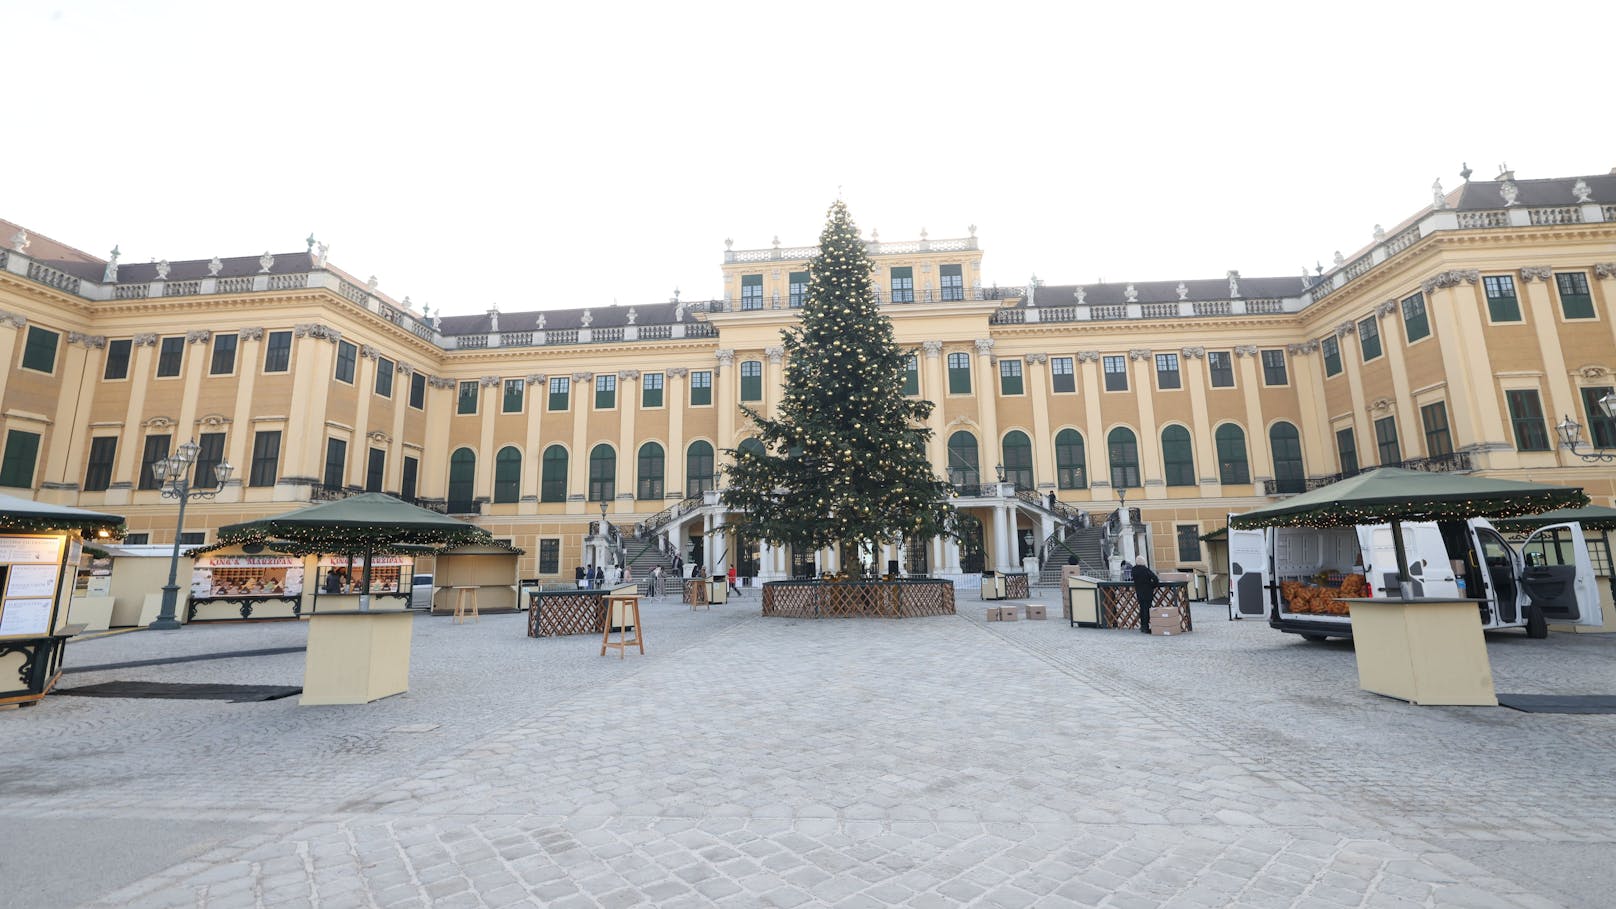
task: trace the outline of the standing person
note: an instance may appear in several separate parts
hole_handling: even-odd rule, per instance
[[[677,553],[673,556],[672,563],[672,571],[676,579],[677,578],[683,579],[683,560]]]
[[[737,585],[737,568],[733,565],[728,568],[727,574],[727,578],[729,590],[733,591],[738,597],[741,593]]]
[[[633,579],[632,566],[625,563],[622,568],[622,582],[627,583],[632,583]]]
[[[660,565],[655,565],[652,570],[649,584],[650,592],[650,596],[654,598],[659,597],[662,577],[662,569]]]
[[[1157,575],[1141,561],[1131,567],[1131,578],[1139,605],[1141,631],[1150,634],[1150,617],[1149,613],[1159,581]]]
[[[340,594],[342,591],[342,586],[345,573],[343,568],[339,566],[332,569],[326,574],[324,589],[324,593],[329,594]]]

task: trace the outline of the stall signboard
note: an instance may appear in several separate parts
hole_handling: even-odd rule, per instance
[[[198,599],[230,597],[287,597],[302,594],[304,566],[302,557],[288,556],[240,556],[205,556],[198,558],[193,567],[191,583],[191,595]]]
[[[62,575],[66,537],[61,535],[0,535],[0,638],[40,638],[51,634]]]

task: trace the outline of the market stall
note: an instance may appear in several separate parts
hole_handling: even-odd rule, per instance
[[[120,536],[123,517],[0,495],[0,704],[31,704],[43,698],[59,678],[67,640],[81,629],[67,622],[86,533],[93,539]]]
[[[223,546],[191,551],[192,562],[190,587],[183,613],[185,622],[231,621],[297,618],[304,611],[305,595],[306,559],[302,556],[265,552],[259,547],[249,547],[258,551],[248,552],[239,546]]]
[[[483,613],[508,613],[518,611],[518,558],[524,550],[492,540],[484,542],[447,548],[437,554],[431,615],[454,615],[457,600],[466,588],[471,588],[479,611]]]
[[[325,555],[318,558],[315,565],[317,576],[307,598],[310,613],[335,612],[358,609],[362,588],[363,559],[349,553],[345,555]],[[406,608],[411,599],[411,581],[414,573],[415,557],[409,554],[375,555],[371,559],[370,594],[373,602],[383,608]]]

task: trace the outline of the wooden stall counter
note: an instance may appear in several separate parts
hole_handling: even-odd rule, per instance
[[[361,704],[407,691],[414,611],[393,609],[361,611],[322,611],[306,618],[309,624],[303,692],[299,705]]]
[[[1451,598],[1374,599],[1354,598],[1345,600],[1350,608],[1354,649],[1361,689],[1421,705],[1494,706],[1498,704],[1476,600]]]

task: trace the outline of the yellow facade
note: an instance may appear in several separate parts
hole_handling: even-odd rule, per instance
[[[174,539],[175,505],[141,477],[150,439],[203,439],[237,471],[218,498],[189,506],[186,531],[211,542],[215,528],[370,486],[463,514],[524,549],[521,577],[570,578],[604,497],[609,520],[624,527],[651,520],[679,546],[726,523],[721,507],[699,497],[704,478],[749,434],[739,404],[774,410],[783,378],[780,330],[792,324],[811,248],[726,249],[720,300],[429,319],[328,264],[318,249],[265,257],[118,266],[0,221],[0,354],[10,362],[0,384],[0,486],[45,500],[127,514],[131,531],[156,544]],[[1178,542],[1223,526],[1224,517],[1350,470],[1344,432],[1360,469],[1390,460],[1582,486],[1600,504],[1616,493],[1616,469],[1583,461],[1559,443],[1554,424],[1568,414],[1607,445],[1614,429],[1588,403],[1616,380],[1616,175],[1526,182],[1504,176],[1447,193],[1354,256],[1315,276],[1007,288],[983,287],[977,237],[870,244],[880,295],[900,343],[914,352],[919,394],[934,400],[932,461],[962,485],[962,506],[983,519],[987,566],[1015,568],[1027,533],[1037,550],[1059,521],[1032,500],[1049,495],[1102,521],[1119,503],[1118,481],[1148,527],[1156,565],[1209,568],[1204,547]],[[927,570],[944,575],[961,570],[958,547],[924,543]],[[790,571],[786,554],[747,547],[765,578]],[[949,459],[950,441],[974,443],[975,469]],[[992,484],[998,464],[1025,495]]]

